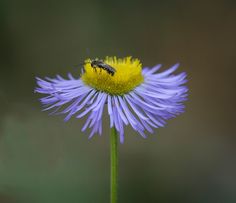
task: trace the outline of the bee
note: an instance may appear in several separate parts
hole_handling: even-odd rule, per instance
[[[95,72],[97,67],[98,68],[105,70],[108,74],[110,74],[111,76],[115,76],[114,75],[116,71],[113,67],[103,62],[103,60],[96,59],[92,59],[94,60],[91,60],[91,67],[94,68]]]

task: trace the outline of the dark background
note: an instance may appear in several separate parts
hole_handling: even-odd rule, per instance
[[[186,71],[188,75],[189,99],[186,105],[186,113],[168,122],[166,128],[158,129],[148,139],[144,140],[130,129],[126,130],[125,144],[119,146],[120,151],[119,180],[119,202],[126,203],[137,202],[158,203],[232,203],[236,202],[236,141],[235,120],[236,30],[236,1],[170,0],[148,1],[121,0],[117,1],[107,0],[101,1],[91,0],[77,1],[69,0],[65,1],[13,0],[0,0],[0,154],[0,203],[17,202],[32,203],[73,202],[92,203],[109,202],[109,131],[105,130],[102,137],[96,136],[90,141],[80,130],[84,121],[73,119],[64,124],[62,117],[50,116],[45,112],[41,112],[41,106],[37,98],[41,96],[33,93],[35,86],[35,76],[53,76],[59,74],[65,77],[68,71],[79,77],[79,69],[72,66],[81,62],[87,57],[124,56],[130,55],[140,58],[143,64],[150,67],[158,63],[164,64],[164,69],[180,61],[180,71]]]

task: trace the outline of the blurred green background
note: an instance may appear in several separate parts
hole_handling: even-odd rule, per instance
[[[35,76],[54,76],[58,73],[65,77],[68,71],[77,77],[81,72],[72,65],[80,63],[87,57],[124,56],[130,55],[140,58],[143,64],[150,67],[158,63],[164,64],[164,69],[178,62],[182,63],[179,71],[184,71],[188,73],[189,100],[186,104],[186,113],[168,122],[166,128],[159,129],[145,140],[127,128],[125,143],[120,145],[119,188],[119,202],[126,203],[140,202],[155,203],[232,203],[236,202],[236,149],[235,110],[236,98],[235,94],[236,56],[236,1],[230,0],[219,1],[201,0],[167,0],[147,1],[121,0],[117,1],[105,0],[62,1],[16,0],[0,0],[0,170],[0,203],[55,203],[79,202],[86,203],[104,203],[109,201],[109,131],[105,130],[102,137],[96,136],[91,140],[87,140],[87,135],[80,132],[83,121],[74,119],[65,124],[61,116],[48,116],[47,112],[42,112],[38,99],[41,95],[34,94]]]

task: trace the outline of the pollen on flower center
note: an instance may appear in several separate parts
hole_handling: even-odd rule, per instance
[[[108,65],[115,69],[114,75],[111,74],[105,69],[97,67],[95,68],[91,66],[91,59],[85,60],[84,73],[81,77],[84,83],[98,90],[106,92],[112,95],[122,95],[129,92],[142,83],[144,79],[142,73],[142,65],[138,59],[134,59],[131,57],[120,58],[112,57],[106,57],[103,62]]]

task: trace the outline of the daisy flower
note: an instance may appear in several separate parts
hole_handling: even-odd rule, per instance
[[[114,69],[114,74],[110,74],[108,69],[94,66],[91,59],[85,60],[83,71],[79,78],[74,78],[69,72],[67,80],[57,74],[57,78],[47,78],[43,79],[37,78],[38,87],[34,90],[47,96],[40,99],[45,111],[54,109],[53,113],[66,114],[65,121],[67,121],[73,116],[77,118],[88,116],[81,131],[91,128],[89,139],[96,133],[102,135],[102,123],[104,108],[107,110],[110,120],[110,128],[114,127],[117,131],[119,136],[120,142],[124,143],[124,127],[129,125],[144,138],[146,138],[146,132],[153,133],[153,128],[163,127],[168,119],[175,117],[184,111],[184,107],[183,102],[186,100],[188,88],[184,85],[186,82],[186,73],[183,72],[176,75],[172,73],[178,68],[179,64],[174,65],[168,69],[162,72],[158,72],[161,67],[160,64],[150,68],[147,67],[143,68],[139,59],[128,57],[123,58],[111,57],[106,57],[103,61],[105,65]]]

